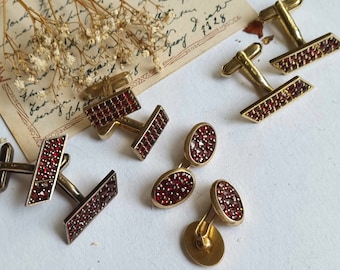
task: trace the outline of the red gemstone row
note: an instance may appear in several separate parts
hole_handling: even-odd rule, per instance
[[[328,38],[310,46],[303,50],[282,59],[273,65],[287,73],[295,70],[314,61],[315,60],[336,50],[340,48],[340,41],[333,36]]]
[[[261,102],[244,114],[248,117],[252,119],[257,122],[262,120],[269,116],[273,113],[286,105],[304,93],[311,89],[310,85],[300,79],[295,82],[287,87],[282,89],[274,94],[270,94]]]
[[[57,174],[61,161],[65,144],[66,136],[63,136],[53,139],[46,140],[42,146],[38,161],[37,162],[34,175],[34,185],[30,191],[29,198],[29,203],[34,203],[40,201],[49,200],[51,193],[51,191],[55,185],[58,176]]]
[[[228,182],[224,181],[220,181],[216,186],[216,190],[215,190],[217,197],[218,202],[221,209],[226,216],[234,221],[238,221],[242,219],[244,212],[242,202],[240,197],[237,191]]]
[[[171,174],[161,181],[155,190],[155,200],[160,204],[164,206],[170,206],[180,202],[191,192],[194,186],[194,180],[192,176],[189,172],[178,172]]]
[[[152,120],[150,125],[146,124],[150,127],[145,131],[140,142],[136,145],[135,149],[137,150],[139,154],[142,159],[145,159],[146,157],[149,153],[151,149],[161,134],[167,124],[169,120],[168,116],[167,115],[164,110],[162,108]]]
[[[110,97],[88,108],[84,109],[84,113],[86,114],[92,125],[96,127],[100,126],[104,126],[137,110],[140,109],[140,105],[132,91],[128,89],[124,89],[126,90],[121,91]]]
[[[76,210],[70,214],[71,218],[68,218],[65,220],[66,232],[68,236],[69,242],[72,242],[101,211],[105,208],[110,201],[114,198],[117,193],[117,184],[115,175],[111,175],[104,183],[100,183],[98,190],[93,194],[84,200],[86,201],[80,205]]]
[[[204,125],[199,127],[193,135],[190,144],[190,153],[191,157],[195,162],[200,163],[204,163],[208,161],[211,157],[215,149],[216,143],[216,134],[214,128],[209,125]]]

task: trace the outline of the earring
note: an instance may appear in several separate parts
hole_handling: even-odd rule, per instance
[[[278,18],[288,36],[290,37],[296,47],[296,48],[282,55],[270,60],[270,63],[277,69],[284,73],[289,73],[335,51],[340,48],[340,41],[331,33],[326,34],[306,44],[296,24],[289,11],[302,3],[302,0],[287,0],[285,1],[277,1],[274,5],[267,8],[259,13],[259,20],[266,21],[271,19]]]
[[[238,70],[241,69],[246,77],[258,88],[269,93],[257,101],[240,112],[243,117],[253,122],[260,122],[277,111],[313,88],[314,87],[302,79],[298,76],[296,76],[281,86],[274,90],[267,81],[251,60],[261,52],[262,46],[258,43],[254,43],[248,47],[243,51],[239,51],[234,58],[224,65],[221,72],[222,76],[228,77]]]
[[[211,266],[218,263],[222,259],[224,252],[224,242],[220,233],[213,224],[214,221],[217,216],[228,225],[238,225],[242,223],[244,218],[244,208],[240,197],[237,191],[231,184],[224,180],[218,180],[213,183],[210,191],[210,195],[212,204],[207,212],[200,221],[194,222],[189,225],[185,231],[183,240],[185,249],[190,258],[197,264],[205,266]]]
[[[185,201],[189,197],[193,190],[195,185],[195,177],[189,169],[192,166],[202,166],[210,161],[214,153],[216,146],[216,134],[214,129],[209,123],[199,123],[193,127],[187,136],[184,146],[184,158],[177,168],[169,171],[160,176],[153,186],[151,194],[152,201],[154,205],[160,208],[170,208]]]

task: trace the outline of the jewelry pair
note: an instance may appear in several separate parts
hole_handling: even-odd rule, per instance
[[[84,92],[84,97],[88,99],[99,97],[105,97],[97,103],[88,106],[83,109],[92,126],[96,128],[98,136],[102,139],[108,139],[118,127],[135,134],[136,136],[131,146],[137,157],[141,160],[145,159],[160,136],[169,120],[168,116],[162,106],[158,104],[145,124],[127,117],[128,115],[142,108],[141,107],[131,88],[126,86],[131,82],[131,76],[129,72],[124,72],[110,78],[106,77],[100,82],[88,87]]]
[[[12,146],[8,143],[3,144],[0,150],[0,192],[6,190],[9,180],[10,173],[21,173],[33,175],[27,197],[25,206],[33,206],[51,200],[56,185],[62,188],[78,205],[64,220],[65,231],[68,244],[72,243],[89,224],[108,204],[118,193],[116,173],[112,170],[108,173],[102,181],[85,197],[81,193],[73,183],[60,172],[69,164],[70,156],[64,152],[67,138],[66,134],[56,138],[45,139],[42,143],[38,158],[35,164],[17,163],[13,162],[14,151]]]
[[[264,90],[269,93],[240,112],[242,116],[251,121],[257,123],[263,120],[313,88],[313,86],[298,76],[296,76],[281,86],[275,89],[270,85],[262,74],[252,62],[251,60],[257,56],[261,52],[262,46],[258,43],[254,43],[243,51],[239,51],[236,56],[222,67],[222,76],[228,77],[237,71],[241,69],[246,77],[260,90]],[[331,33],[322,36],[310,42],[306,43],[302,37],[300,31],[289,12],[292,9],[300,5],[303,0],[289,0],[281,1],[279,0],[272,6],[264,10],[259,13],[259,20],[264,21],[277,18],[279,19],[285,31],[292,40],[296,48],[280,56],[269,61],[276,68],[286,74],[315,61],[339,49],[340,43],[338,39]]]
[[[208,211],[199,222],[191,223],[186,229],[183,241],[186,251],[191,259],[198,264],[208,266],[214,265],[222,259],[224,252],[224,242],[222,236],[213,224],[214,221],[217,216],[228,225],[237,225],[242,223],[244,216],[244,211],[241,199],[237,191],[231,184],[224,180],[217,180],[212,185],[210,193],[212,205]],[[215,130],[209,123],[199,123],[193,127],[187,136],[184,145],[184,156],[178,168],[169,171],[160,176],[153,186],[151,194],[152,201],[154,205],[160,208],[171,208],[184,202],[191,194],[195,186],[195,175],[188,169],[192,166],[202,166],[209,162],[213,156],[216,146],[217,139]]]

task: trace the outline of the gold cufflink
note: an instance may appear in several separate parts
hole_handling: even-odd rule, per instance
[[[89,87],[84,91],[84,95],[91,98],[101,96],[108,97],[103,100],[93,105],[90,105],[84,108],[84,112],[87,116],[93,126],[96,127],[98,136],[102,139],[108,139],[116,129],[118,127],[119,127],[137,135],[131,146],[134,152],[140,160],[144,160],[150,152],[152,147],[157,141],[168,122],[169,118],[162,106],[158,105],[153,112],[145,124],[125,116],[141,108],[140,104],[133,93],[130,88],[126,88],[120,91],[116,92],[117,89],[124,87],[131,81],[131,76],[129,72],[124,72],[110,78],[105,77],[104,80]]]
[[[340,41],[331,33],[326,34],[306,44],[299,29],[295,23],[289,11],[302,3],[302,0],[287,0],[285,1],[278,1],[272,6],[263,10],[259,14],[259,20],[266,21],[271,19],[278,18],[282,25],[285,31],[292,40],[296,48],[280,56],[270,60],[270,63],[279,70],[284,73],[289,73],[335,51],[340,48]]]
[[[85,107],[83,110],[87,117],[91,123],[91,125],[98,129],[99,128],[108,125],[112,123],[116,120],[121,118],[141,108],[140,104],[133,93],[130,88],[126,88],[122,90],[117,92],[112,95],[103,99],[96,103]]]
[[[28,174],[34,174],[29,194],[26,205],[33,205],[50,199],[54,189],[55,183],[59,186],[74,200],[79,204],[67,217],[64,222],[67,240],[70,245],[90,223],[108,204],[118,193],[116,174],[114,171],[110,171],[104,179],[85,197],[79,191],[75,185],[64,176],[61,172],[69,163],[69,154],[59,154],[64,150],[57,150],[57,146],[51,146],[54,141],[60,139],[58,146],[62,148],[63,143],[61,143],[63,137],[47,140],[43,143],[39,157],[36,165],[21,163],[13,163],[13,147],[8,143],[1,146],[0,153],[0,191],[4,191],[7,187],[9,179],[9,172],[23,173]]]
[[[14,153],[13,148],[8,142],[2,145],[0,153],[0,191],[6,190],[9,179],[9,172],[23,173],[28,174],[33,174],[31,183],[26,202],[26,206],[30,206],[50,200],[54,191],[62,162],[62,158],[64,154],[64,150],[66,143],[67,135],[63,135],[55,138],[45,139],[42,143],[39,155],[35,165],[22,163],[12,163]]]
[[[71,244],[85,229],[93,220],[109,203],[118,193],[118,187],[116,174],[112,169],[99,184],[85,197],[81,193],[74,184],[63,175],[64,174],[59,173],[58,178],[58,185],[78,204],[74,210],[64,219],[64,223],[67,241],[68,244]],[[61,170],[68,164],[68,160],[61,165]],[[65,154],[65,159],[69,159],[69,156]]]
[[[132,149],[136,155],[140,160],[144,160],[150,152],[152,148],[160,136],[167,124],[169,120],[169,118],[162,106],[158,105],[153,112],[147,121],[143,123],[128,117],[123,117],[114,121],[110,124],[103,127],[97,129],[99,137],[106,139],[111,136],[115,129],[118,127],[130,132],[130,133],[137,134],[131,146]]]
[[[222,76],[228,77],[240,69],[242,70],[244,75],[258,88],[269,93],[257,101],[240,112],[242,116],[251,121],[256,122],[260,122],[277,111],[313,88],[314,87],[298,76],[296,76],[278,88],[274,90],[254,64],[250,61],[261,52],[262,46],[258,43],[254,43],[248,47],[243,51],[239,51],[234,58],[224,65],[221,72]]]
[[[152,201],[154,205],[160,208],[171,208],[185,201],[189,197],[193,190],[195,185],[195,177],[189,169],[192,166],[202,166],[209,162],[213,156],[216,145],[216,134],[214,129],[209,123],[199,123],[193,127],[187,136],[184,146],[184,158],[177,168],[169,171],[160,176],[153,186],[151,194]]]
[[[211,202],[212,204],[207,212],[200,221],[197,221],[190,224],[185,231],[183,240],[185,249],[190,258],[197,264],[205,266],[211,266],[217,264],[222,258],[224,254],[224,242],[220,233],[213,224],[213,223],[217,216],[228,225],[238,225],[242,223],[244,218],[244,208],[239,194],[235,188],[231,184],[224,180],[217,180],[212,185],[210,192]]]

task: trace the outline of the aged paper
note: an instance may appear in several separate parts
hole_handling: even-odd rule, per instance
[[[129,68],[133,76],[133,80],[131,84],[134,93],[138,94],[201,54],[211,47],[244,27],[255,18],[256,14],[245,0],[212,0],[208,1],[186,0],[157,0],[166,9],[172,9],[175,15],[167,27],[166,32],[170,41],[165,48],[160,57],[165,69],[159,73],[154,71],[150,62],[138,57],[133,66]],[[39,90],[39,84],[31,87],[24,93],[20,93],[14,85],[15,75],[11,74],[10,70],[3,68],[6,64],[2,55],[0,61],[0,113],[28,160],[32,161],[36,158],[42,138],[68,133],[71,137],[89,126],[89,122],[84,116],[81,109],[90,102],[81,100],[73,91],[64,91],[59,94],[57,103],[37,98]],[[16,1],[12,0],[6,3],[7,16],[5,26],[8,32],[24,45],[22,37],[32,33],[32,26],[29,18],[20,5]],[[69,0],[59,1],[59,12],[65,16],[71,17],[73,11]],[[97,73],[116,74],[120,72],[120,68],[104,67],[96,69]],[[41,3],[45,1],[40,1],[37,10],[43,12]],[[39,2],[26,0],[27,4],[36,4]],[[130,0],[137,5],[144,1]],[[102,0],[103,4],[109,2]]]

